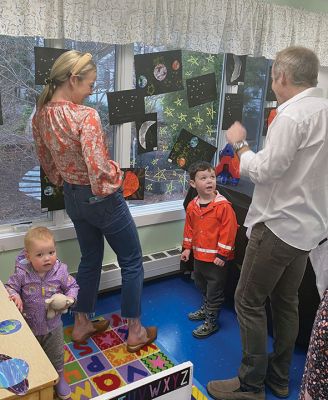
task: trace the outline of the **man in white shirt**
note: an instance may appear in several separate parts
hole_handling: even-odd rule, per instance
[[[275,396],[282,398],[288,397],[289,369],[298,331],[298,292],[305,270],[309,251],[317,246],[320,241],[326,237],[328,229],[328,100],[323,98],[320,89],[316,89],[319,63],[317,56],[310,50],[303,47],[290,47],[278,53],[272,68],[272,88],[276,95],[279,105],[277,115],[270,125],[264,149],[255,154],[250,149],[246,141],[246,129],[237,121],[226,133],[227,141],[232,144],[240,159],[240,172],[255,183],[254,195],[244,224],[251,232],[235,296],[235,305],[241,332],[243,354],[238,376],[232,379],[208,382],[207,390],[215,399],[234,400],[265,400],[264,384],[268,386]],[[268,296],[271,302],[274,336],[273,353],[267,355],[267,325],[265,305]]]

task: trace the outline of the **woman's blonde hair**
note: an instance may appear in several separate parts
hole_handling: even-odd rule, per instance
[[[299,46],[291,46],[279,52],[278,52],[274,61],[272,71],[274,79],[277,79],[283,71],[294,86],[310,87],[316,87],[318,82],[319,60],[315,53],[311,50],[307,48]]]
[[[25,235],[24,240],[24,247],[26,251],[30,250],[35,240],[51,240],[55,243],[54,237],[52,233],[48,228],[44,227],[34,227],[29,229]]]
[[[50,101],[57,87],[62,85],[66,81],[68,80],[71,75],[75,75],[82,79],[88,72],[92,71],[96,71],[96,64],[92,61],[92,57],[90,53],[83,53],[75,50],[71,50],[65,52],[57,58],[50,72],[50,77],[46,80],[46,84],[38,99],[37,108],[40,109],[49,101]]]

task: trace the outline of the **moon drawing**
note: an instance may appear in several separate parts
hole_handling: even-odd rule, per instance
[[[146,141],[146,134],[151,126],[157,122],[155,121],[146,121],[144,122],[143,122],[139,130],[139,142],[142,148],[143,147],[145,149],[147,148]]]

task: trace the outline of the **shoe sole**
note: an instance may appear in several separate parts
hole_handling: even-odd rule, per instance
[[[192,335],[196,338],[203,339],[201,338],[206,338],[217,332],[219,329],[220,328],[216,328],[216,329],[207,334],[203,335],[194,333],[194,332],[193,330]]]
[[[146,342],[136,345],[128,345],[127,343],[127,351],[130,353],[135,353],[142,349],[143,347],[151,344],[157,337],[157,328],[155,327],[148,327],[144,328],[146,329],[148,339]]]

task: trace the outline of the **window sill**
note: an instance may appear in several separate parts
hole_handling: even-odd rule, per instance
[[[131,213],[135,221],[137,227],[141,227],[146,226],[181,220],[185,218],[185,213],[183,207],[183,202],[181,199],[176,201],[159,203],[141,206],[130,207]],[[23,242],[24,236],[28,228],[32,227],[32,224],[23,224],[19,226],[20,232],[15,231],[0,233],[0,252],[20,249],[24,246]],[[57,242],[76,238],[76,234],[70,219],[65,219],[62,224],[53,225],[49,222],[47,226],[54,234]]]

